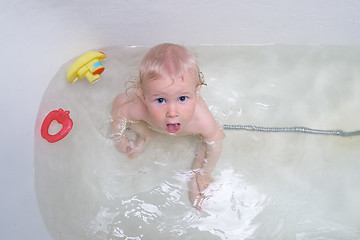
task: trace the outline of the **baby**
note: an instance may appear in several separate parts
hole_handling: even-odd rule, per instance
[[[224,136],[223,130],[218,125],[200,94],[201,87],[205,84],[201,76],[196,59],[185,47],[174,44],[164,43],[150,49],[141,62],[139,72],[139,79],[134,87],[134,91],[121,94],[115,98],[112,108],[112,115],[113,121],[112,128],[115,134],[120,136],[115,144],[118,150],[126,154],[130,158],[134,158],[142,152],[149,141],[160,133],[179,136],[192,135],[197,135],[203,140],[192,166],[194,176],[189,184],[190,190],[190,200],[196,208],[201,209],[201,204],[205,197],[203,192],[212,181],[211,174],[221,153],[222,145],[222,140]]]

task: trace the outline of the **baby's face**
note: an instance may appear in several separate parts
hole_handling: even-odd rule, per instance
[[[173,134],[180,133],[185,130],[187,125],[192,119],[194,115],[198,97],[200,88],[196,83],[192,76],[186,74],[183,79],[177,79],[174,81],[169,78],[163,77],[159,79],[147,81],[142,87],[144,102],[147,108],[152,121],[157,125],[152,127],[162,131],[166,131]]]

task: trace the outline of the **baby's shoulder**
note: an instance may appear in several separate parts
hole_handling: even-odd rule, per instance
[[[213,116],[210,111],[209,108],[203,99],[200,97],[198,101],[195,114],[196,114],[197,121],[198,120],[202,121],[206,120],[213,119]]]
[[[121,116],[134,121],[143,120],[145,112],[146,112],[146,108],[145,106],[139,97],[135,94],[130,94],[124,93],[119,95],[114,99],[112,107],[112,115],[116,114],[117,115],[121,115]]]
[[[197,129],[199,130],[199,134],[203,137],[204,140],[212,140],[217,138],[222,135],[222,131],[219,125],[210,111],[207,105],[204,100],[201,99],[201,100],[197,109],[196,119]]]

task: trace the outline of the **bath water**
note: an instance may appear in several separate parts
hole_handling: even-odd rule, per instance
[[[148,48],[138,47],[110,47],[99,49],[107,54],[107,59],[102,62],[105,68],[100,80],[91,85],[85,78],[70,85],[66,80],[66,71],[76,58],[63,65],[49,85],[40,107],[35,132],[35,179],[39,206],[46,226],[54,239],[291,239],[360,239],[360,137],[342,137],[284,133],[268,133],[237,131],[227,131],[223,144],[223,152],[213,173],[214,182],[207,191],[209,197],[204,203],[202,212],[197,210],[189,203],[187,182],[199,139],[193,136],[185,137],[161,136],[158,140],[151,143],[142,155],[135,159],[128,159],[115,149],[109,131],[111,104],[116,95],[126,90],[125,82],[136,79],[138,64]],[[201,93],[219,124],[239,124],[272,127],[302,126],[321,129],[339,129],[350,131],[360,129],[360,47],[330,46],[302,46],[267,45],[263,46],[197,46],[189,48],[197,53],[200,66],[208,86],[204,86]],[[70,133],[60,142],[50,144],[40,136],[40,126],[47,113],[58,108],[69,110],[74,126]]]

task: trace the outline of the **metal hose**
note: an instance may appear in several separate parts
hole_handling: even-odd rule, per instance
[[[360,130],[352,131],[348,132],[341,130],[324,130],[314,129],[303,127],[263,127],[248,125],[230,125],[226,124],[222,126],[226,130],[243,130],[247,131],[264,132],[276,132],[297,133],[313,134],[322,135],[331,135],[335,136],[348,137],[359,136],[360,134]]]

